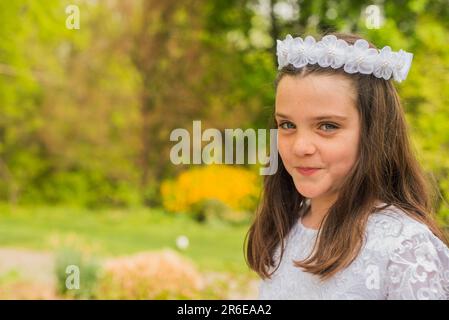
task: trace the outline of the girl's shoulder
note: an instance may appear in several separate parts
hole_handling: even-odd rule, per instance
[[[378,251],[391,258],[401,255],[416,259],[425,258],[437,257],[444,260],[449,265],[449,249],[445,243],[434,234],[427,225],[413,218],[401,209],[392,205],[385,208],[381,209],[370,215],[366,227],[365,236],[366,248]]]
[[[410,216],[403,210],[393,205],[387,206],[385,205],[376,211],[369,216],[367,224],[367,236],[380,236],[386,239],[393,238],[400,238],[409,237],[418,234],[432,234],[428,226]]]
[[[370,256],[375,256],[383,262],[386,269],[390,298],[407,299],[421,298],[440,299],[449,299],[449,249],[444,242],[434,235],[427,225],[409,216],[406,212],[395,206],[388,206],[370,215],[367,223],[365,235],[365,248]]]

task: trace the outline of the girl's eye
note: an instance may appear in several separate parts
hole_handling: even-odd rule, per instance
[[[338,126],[332,123],[322,123],[319,128],[326,127],[328,128],[323,130],[326,131],[326,132],[335,130],[339,128]]]
[[[289,129],[294,128],[294,125],[290,122],[284,122],[280,124],[279,123],[278,127],[284,129]],[[291,128],[284,126],[286,125],[290,125],[293,127],[289,127]]]
[[[331,123],[322,123],[319,128],[323,128],[324,127],[323,131],[328,132],[338,129],[339,127],[338,125]],[[283,122],[278,125],[278,128],[285,129],[283,130],[294,129],[295,127],[295,125],[293,123],[289,122]]]

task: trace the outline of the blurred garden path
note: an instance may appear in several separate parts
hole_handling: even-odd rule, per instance
[[[54,260],[52,252],[37,251],[24,249],[8,248],[0,248],[0,300],[8,299],[43,299],[47,300],[54,299],[59,299],[54,290],[55,282],[53,275]]]
[[[0,275],[10,272],[15,271],[19,273],[21,277],[32,280],[54,284],[53,273],[54,264],[53,253],[44,251],[38,251],[25,249],[7,248],[0,248]]]

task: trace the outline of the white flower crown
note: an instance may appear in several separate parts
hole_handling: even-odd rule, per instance
[[[369,43],[365,40],[359,39],[351,46],[345,41],[333,35],[326,35],[320,41],[316,42],[312,36],[307,36],[304,40],[300,37],[293,38],[289,35],[282,41],[277,39],[278,70],[290,64],[296,68],[300,68],[308,64],[314,64],[318,63],[321,67],[331,67],[335,69],[343,67],[345,72],[352,74],[358,72],[364,74],[372,74],[377,77],[387,80],[393,76],[394,80],[401,82],[406,79],[408,73],[411,65],[413,54],[402,50],[394,53],[388,45],[380,50],[373,48],[369,48]]]

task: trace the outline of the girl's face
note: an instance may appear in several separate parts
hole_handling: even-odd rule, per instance
[[[336,195],[343,180],[357,160],[360,131],[360,120],[356,105],[356,93],[350,80],[341,75],[315,75],[311,74],[304,77],[285,75],[279,83],[276,94],[276,120],[278,127],[278,148],[280,156],[287,171],[292,177],[297,190],[302,195],[307,198],[326,197]],[[302,167],[320,168],[318,170],[306,172],[298,170]]]

